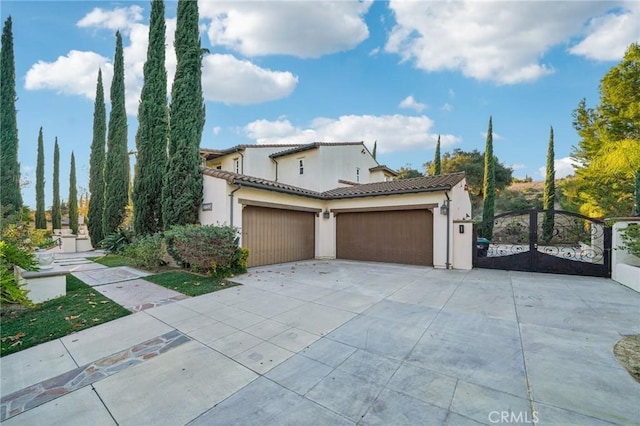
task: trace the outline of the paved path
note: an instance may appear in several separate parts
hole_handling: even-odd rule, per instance
[[[634,381],[613,357],[612,346],[622,335],[640,333],[640,294],[605,279],[484,270],[449,271],[420,267],[338,261],[314,261],[257,268],[236,279],[244,285],[156,307],[2,358],[2,424],[120,425],[343,424],[442,424],[459,425],[517,423],[599,425],[640,423],[640,384]]]

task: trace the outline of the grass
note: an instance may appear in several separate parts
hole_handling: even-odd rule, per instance
[[[189,296],[197,296],[237,285],[234,283],[228,282],[221,278],[209,276],[202,276],[187,272],[181,271],[170,271],[151,276],[145,277],[144,279],[172,290],[174,290]]]
[[[97,257],[91,257],[87,258],[87,259],[105,266],[110,267],[131,266],[131,261],[126,257],[120,255],[112,254],[106,254],[108,255]]]
[[[129,311],[102,295],[80,280],[69,274],[66,278],[66,295],[37,305],[24,310],[7,313],[0,318],[1,336],[0,357],[55,339],[128,315]]]

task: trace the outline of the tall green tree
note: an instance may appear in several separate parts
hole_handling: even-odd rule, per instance
[[[61,206],[60,197],[59,174],[60,170],[59,166],[60,158],[58,140],[56,136],[54,146],[53,183],[53,191],[52,214],[52,229],[61,229],[62,226],[61,221]]]
[[[450,152],[445,152],[441,158],[441,169],[443,174],[448,174],[460,172],[465,172],[468,189],[471,198],[473,210],[480,209],[484,195],[483,191],[484,173],[484,155],[477,150],[469,151],[463,151],[458,148]],[[514,170],[500,163],[499,159],[494,155],[495,175],[495,183],[496,191],[501,191],[511,184],[513,179],[512,174]],[[435,170],[434,162],[428,162],[424,164],[425,169],[429,175],[433,175]]]
[[[555,224],[553,211],[555,202],[555,196],[556,192],[555,187],[555,167],[554,163],[555,159],[554,148],[554,137],[553,128],[551,126],[548,146],[545,183],[543,197],[543,208],[545,211],[543,218],[542,229],[542,240],[547,243],[551,241],[553,234]]]
[[[45,162],[44,153],[43,130],[41,126],[40,128],[38,137],[37,154],[36,179],[36,201],[35,224],[35,229],[47,229],[47,224],[45,210],[45,181],[44,170]]]
[[[422,177],[423,175],[421,172],[413,168],[411,164],[406,164],[405,166],[401,167],[397,170],[398,174],[395,179],[407,179],[419,177]]]
[[[493,151],[492,124],[492,117],[490,117],[486,139],[486,144],[484,156],[484,169],[483,192],[484,197],[483,208],[483,216],[482,216],[484,224],[483,229],[483,237],[491,239],[493,234],[493,223],[492,219],[495,213],[495,197],[496,193],[495,174],[495,163]]]
[[[581,100],[577,108],[573,113],[573,125],[581,139],[572,152],[572,157],[576,162],[576,176],[571,188],[578,199],[574,202],[580,205],[580,212],[589,216],[606,217],[625,216],[634,212],[634,200],[635,184],[640,166],[640,89],[640,45],[634,42],[628,48],[621,62],[610,69],[602,79],[599,88],[600,100],[598,105],[593,108],[588,107],[585,99]]]
[[[438,135],[438,138],[435,152],[433,166],[434,164],[434,171],[433,175],[435,176],[440,175],[442,174],[441,161],[441,142],[440,135]]]
[[[635,216],[640,216],[640,169],[639,167],[636,171],[635,188]]]
[[[92,245],[94,247],[98,247],[99,242],[103,240],[104,236],[102,229],[102,218],[104,210],[104,178],[105,156],[106,130],[106,109],[105,105],[103,83],[101,69],[98,72],[93,121],[93,136],[90,155],[90,165],[89,192],[91,195],[87,217],[87,226]]]
[[[377,139],[374,143],[372,155],[375,161],[376,159],[377,161]]]
[[[134,218],[133,223],[136,234],[152,234],[162,230],[162,199],[157,195],[162,193],[163,177],[166,165],[167,157],[168,125],[167,90],[167,78],[165,66],[165,10],[163,0],[152,0],[147,57],[144,67],[144,80],[138,112],[138,119],[139,125],[136,136],[137,154],[132,197]]]
[[[129,195],[129,166],[127,136],[127,122],[125,104],[124,64],[122,41],[122,37],[119,30],[116,34],[116,47],[114,63],[114,73],[110,92],[111,108],[108,126],[107,149],[105,164],[105,185],[104,208],[102,220],[102,227],[103,235],[106,236],[116,231],[125,218]]]
[[[170,112],[170,136],[167,168],[164,176],[162,197],[163,223],[165,229],[173,225],[191,224],[198,222],[198,211],[203,197],[203,178],[200,168],[199,146],[205,121],[205,111],[201,84],[202,62],[203,51],[200,42],[198,26],[198,5],[196,1],[179,0],[177,7],[177,20],[174,45],[177,59],[176,72],[172,86]]]
[[[23,204],[20,186],[20,165],[18,161],[18,136],[16,102],[17,98],[15,86],[15,65],[12,26],[12,20],[10,16],[5,21],[1,38],[0,59],[0,189],[0,207],[4,215],[19,212]]]
[[[73,234],[77,234],[79,225],[78,218],[78,198],[77,194],[76,173],[76,169],[74,153],[72,151],[71,158],[70,168],[69,187],[69,197],[68,201],[69,215],[69,225],[71,230]]]

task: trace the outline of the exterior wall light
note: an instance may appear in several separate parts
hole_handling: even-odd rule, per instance
[[[440,208],[440,212],[442,215],[446,215],[448,214],[449,206],[448,200],[444,200],[444,201]]]
[[[323,212],[323,218],[325,219],[329,219],[330,217],[330,212],[328,209]]]

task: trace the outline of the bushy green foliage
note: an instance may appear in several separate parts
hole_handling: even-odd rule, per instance
[[[149,42],[147,50],[147,57],[144,67],[144,83],[142,88],[138,112],[138,120],[139,124],[136,136],[136,142],[137,152],[132,196],[133,206],[133,223],[135,231],[139,235],[155,233],[162,230],[162,202],[161,197],[163,181],[167,158],[167,148],[169,125],[167,101],[167,78],[165,66],[165,31],[164,4],[163,0],[152,0],[149,30]]]
[[[98,247],[100,242],[104,237],[102,230],[102,219],[104,208],[104,177],[105,155],[106,131],[106,109],[104,99],[104,93],[101,69],[98,73],[95,102],[94,107],[93,130],[93,137],[91,146],[90,161],[90,168],[89,191],[91,196],[87,218],[87,225],[89,234],[93,247]]]
[[[546,174],[543,199],[543,209],[546,211],[543,217],[542,232],[542,241],[546,243],[550,242],[552,238],[555,225],[554,213],[553,213],[556,189],[555,189],[554,140],[553,127],[550,128],[550,136],[548,144],[548,148],[546,168]]]
[[[185,225],[183,226],[175,226],[165,232],[168,253],[179,263],[195,272],[224,276],[246,271],[246,262],[249,252],[245,249],[240,249],[238,245],[238,229],[228,226],[217,226],[209,225],[203,226]]]
[[[132,243],[125,247],[123,251],[123,255],[130,259],[133,265],[139,267],[150,270],[156,269],[160,266],[166,265],[163,259],[165,253],[164,244],[164,236],[160,233],[149,235],[145,235],[135,238]]]
[[[17,98],[15,84],[15,64],[13,44],[12,21],[10,15],[5,21],[1,38],[0,57],[0,186],[0,204],[4,215],[19,211],[22,206],[22,197],[20,189],[20,165],[18,161],[18,136],[16,102]]]
[[[524,193],[510,190],[504,190],[496,197],[495,208],[496,214],[504,213],[514,211],[533,209],[542,209],[542,200],[540,196],[528,197]]]
[[[129,199],[129,164],[127,140],[127,122],[125,106],[124,63],[122,37],[119,30],[116,34],[116,47],[114,65],[114,73],[111,88],[111,108],[108,126],[107,147],[105,166],[105,185],[104,208],[102,219],[102,225],[103,235],[114,233],[122,224],[126,214],[126,209]]]
[[[71,155],[70,172],[70,176],[69,183],[70,181],[68,207],[69,205],[69,225],[72,233],[77,235],[79,226],[78,219],[78,201],[77,196],[76,173],[75,159],[73,151]]]
[[[15,265],[27,270],[37,270],[38,263],[34,255],[28,248],[24,248],[24,239],[20,230],[16,227],[11,229],[6,233],[3,232],[3,240],[0,240],[0,303],[8,303],[26,305],[32,304],[27,297],[27,290],[22,287],[16,280],[13,269]]]
[[[108,253],[117,254],[122,254],[128,245],[131,244],[134,238],[134,232],[129,228],[120,228],[115,232],[113,232],[107,235],[100,243],[100,247]]]
[[[624,249],[631,254],[635,256],[640,257],[640,224],[633,223],[626,226],[628,227],[622,229],[621,232],[622,244],[620,248]]]
[[[45,185],[44,168],[45,164],[44,157],[44,147],[42,127],[40,127],[38,138],[37,153],[36,180],[36,202],[35,225],[36,229],[47,229],[47,224],[45,212]]]
[[[59,178],[59,166],[60,158],[58,141],[56,136],[54,146],[54,155],[53,178],[53,193],[52,216],[52,229],[61,229],[62,225],[61,224],[61,210]]]
[[[493,154],[492,133],[492,117],[490,117],[486,139],[486,146],[484,155],[483,192],[484,199],[483,206],[483,214],[482,218],[485,223],[483,230],[483,237],[490,239],[492,238],[493,230],[493,223],[492,219],[495,213],[496,180],[495,171],[495,159]]]
[[[163,182],[162,201],[163,224],[166,229],[173,225],[195,224],[198,220],[198,210],[202,201],[203,191],[203,178],[200,168],[199,146],[205,121],[205,112],[201,80],[203,51],[201,47],[198,25],[198,1],[179,0],[177,7],[177,19],[174,45],[177,59],[176,70],[171,92],[170,121],[170,134],[168,152],[168,160]]]

